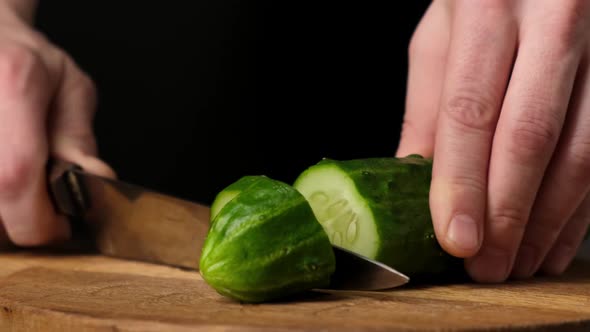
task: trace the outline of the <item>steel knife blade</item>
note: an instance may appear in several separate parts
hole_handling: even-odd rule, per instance
[[[182,199],[132,184],[91,174],[70,163],[58,160],[53,162],[50,178],[50,190],[57,210],[84,225],[99,252],[107,256],[173,266],[198,271],[201,250],[208,232],[210,219],[210,206]],[[405,284],[409,281],[408,277],[392,268],[342,248],[333,246],[336,259],[336,270],[331,288],[338,290],[377,290],[393,288]]]
[[[197,270],[202,247],[209,227],[210,208],[206,205],[181,199],[173,196],[167,195],[132,184],[91,174],[72,164],[62,161],[53,161],[52,173],[50,177],[50,189],[57,210],[79,223],[83,223],[84,228],[100,253],[115,257],[168,265]]]

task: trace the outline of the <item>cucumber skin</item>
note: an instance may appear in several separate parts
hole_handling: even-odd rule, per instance
[[[448,254],[441,248],[435,236],[429,206],[429,192],[432,169],[432,160],[423,158],[418,155],[411,155],[403,158],[384,157],[347,160],[336,160],[325,158],[303,172],[301,177],[319,167],[337,167],[348,175],[356,185],[356,189],[372,212],[375,219],[381,221],[376,223],[378,234],[387,234],[381,240],[375,259],[415,279],[438,277],[454,272],[460,272],[463,266],[463,261]],[[297,179],[293,185],[297,188]]]
[[[267,302],[299,293],[304,291],[329,285],[331,276],[335,270],[335,256],[327,235],[315,217],[309,204],[299,192],[287,184],[261,176],[252,185],[248,186],[223,206],[213,220],[203,247],[200,263],[200,272],[206,282],[222,295],[244,302]],[[251,227],[244,232],[245,227]]]
[[[262,176],[252,175],[248,175],[240,178],[226,187],[217,194],[214,199],[210,209],[211,213],[211,219],[212,221],[226,203],[234,197],[240,192],[248,188],[264,178]]]

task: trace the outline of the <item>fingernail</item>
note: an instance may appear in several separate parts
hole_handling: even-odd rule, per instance
[[[522,245],[516,258],[513,270],[513,276],[517,278],[527,278],[531,276],[536,271],[533,271],[536,260],[536,256],[535,251],[530,245]]]
[[[574,251],[576,250],[572,247],[567,245],[560,244],[554,249],[550,253],[546,259],[543,267],[546,272],[550,274],[558,275],[563,273],[567,268],[571,262],[575,254]]]
[[[468,261],[466,266],[468,271],[472,278],[479,282],[493,283],[502,282],[507,278],[508,272],[508,256],[502,252],[485,249],[478,256]]]
[[[456,215],[451,221],[449,227],[447,236],[450,242],[451,242],[457,247],[466,251],[474,251],[478,249],[480,245],[478,226],[474,219],[467,215],[462,214],[460,215]]]

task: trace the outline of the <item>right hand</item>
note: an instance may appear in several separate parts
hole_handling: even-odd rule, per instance
[[[70,229],[65,217],[57,214],[49,197],[47,181],[46,167],[49,157],[61,158],[77,164],[89,172],[109,177],[115,177],[113,170],[97,157],[97,149],[92,127],[96,95],[93,82],[74,62],[66,53],[51,43],[15,12],[3,9],[0,15],[0,244],[10,242],[18,246],[40,246],[67,239],[70,235]]]
[[[410,48],[407,108],[398,155],[417,153],[434,158],[430,196],[430,204],[435,232],[441,246],[452,255],[465,258],[465,268],[475,281],[498,283],[511,278],[528,278],[539,272],[555,275],[563,273],[572,261],[590,223],[590,83],[590,2],[586,0],[553,1],[549,0],[480,0],[439,0],[432,2],[413,35]]]

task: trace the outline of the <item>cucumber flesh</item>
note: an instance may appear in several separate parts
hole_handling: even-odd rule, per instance
[[[332,244],[337,245],[388,265],[413,278],[437,276],[463,266],[461,260],[449,255],[440,247],[434,233],[429,206],[429,190],[431,178],[432,161],[416,155],[412,155],[404,158],[374,158],[343,160],[324,159],[303,171],[294,182],[294,186],[309,202],[318,220],[328,235]]]
[[[224,206],[236,196],[239,194],[240,190],[228,190],[222,192],[218,195],[214,201],[214,205],[213,203],[210,210],[211,212],[211,219],[214,219],[217,215],[223,206]]]
[[[295,186],[308,200],[318,220],[325,230],[332,244],[340,246],[369,257],[375,257],[379,246],[379,238],[372,213],[356,189],[353,181],[341,169],[334,165],[326,165],[316,168],[306,176],[299,179]]]
[[[241,192],[251,187],[260,181],[265,179],[261,176],[252,175],[248,175],[242,177],[236,181],[232,183],[219,192],[216,196],[211,206],[210,213],[210,217],[212,221],[215,218],[221,209],[230,201]]]

